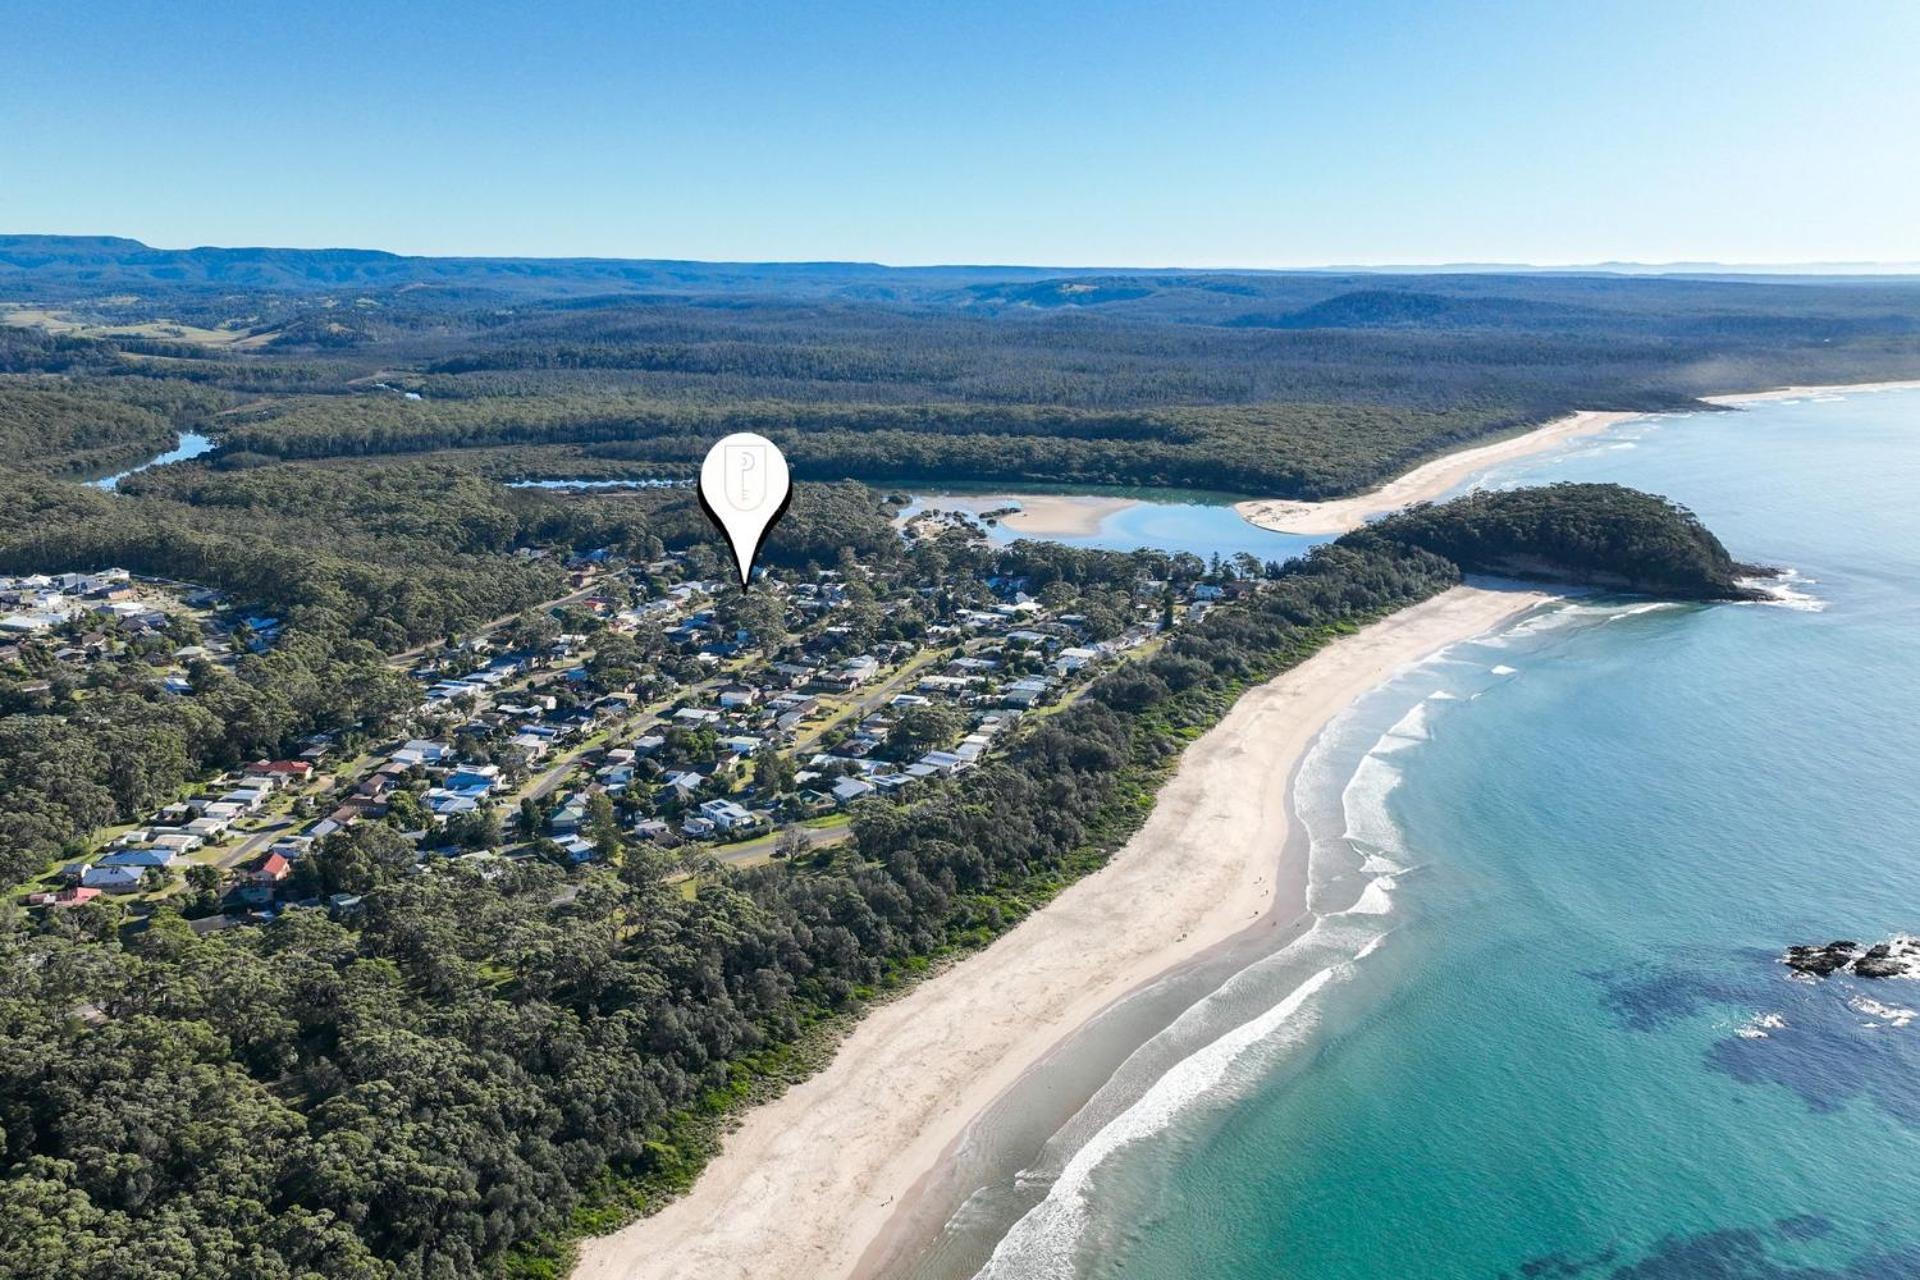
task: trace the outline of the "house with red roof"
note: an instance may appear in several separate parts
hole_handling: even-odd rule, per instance
[[[292,864],[285,856],[276,852],[270,852],[260,865],[249,872],[248,877],[254,884],[267,885],[276,884],[286,878],[291,872]]]

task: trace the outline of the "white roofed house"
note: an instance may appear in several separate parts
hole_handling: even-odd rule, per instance
[[[699,806],[700,814],[722,832],[752,829],[762,823],[760,818],[735,801],[722,798],[706,801]]]
[[[509,750],[525,764],[530,765],[538,761],[550,751],[551,743],[547,738],[531,733],[521,733],[512,738],[508,744]]]
[[[562,838],[556,841],[570,863],[576,864],[589,861],[593,858],[595,850],[593,844],[580,836],[574,835]]]
[[[1063,675],[1078,671],[1099,659],[1100,655],[1098,650],[1082,647],[1070,647],[1061,650],[1052,664],[1053,669]]]
[[[257,812],[268,799],[268,794],[265,790],[257,788],[238,788],[221,796],[221,802],[238,806],[241,810],[247,813]]]
[[[411,740],[393,754],[391,758],[395,763],[410,767],[422,764],[437,764],[453,753],[449,744],[426,740]]]
[[[822,673],[815,678],[819,684],[838,690],[849,691],[865,684],[878,674],[881,664],[875,656],[863,654],[847,660],[834,670]]]
[[[930,768],[941,776],[950,775],[972,764],[972,760],[952,752],[942,751],[932,751],[922,756],[916,763]]]

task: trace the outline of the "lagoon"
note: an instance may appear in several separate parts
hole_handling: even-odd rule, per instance
[[[181,432],[173,447],[156,455],[141,464],[99,479],[87,482],[93,487],[109,491],[115,490],[121,480],[149,468],[199,457],[211,451],[216,445],[211,437],[196,432]]]
[[[1260,528],[1243,519],[1230,504],[1231,499],[1137,490],[1078,490],[1060,494],[929,493],[916,495],[900,515],[903,522],[929,511],[958,511],[977,517],[984,512],[1074,501],[1087,504],[1089,519],[1045,520],[1044,531],[1022,532],[1019,517],[982,525],[990,541],[1000,546],[1026,537],[1041,538],[1071,546],[1114,551],[1131,551],[1144,548],[1175,554],[1190,553],[1209,561],[1216,554],[1228,559],[1247,553],[1263,563],[1290,559],[1331,537],[1284,534]]]

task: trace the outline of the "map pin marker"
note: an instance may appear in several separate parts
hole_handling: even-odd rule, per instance
[[[755,433],[734,433],[723,438],[711,448],[702,465],[699,483],[699,497],[710,519],[726,534],[734,553],[743,589],[747,586],[757,554],[768,531],[786,511],[792,493],[788,467],[781,450],[770,441]]]

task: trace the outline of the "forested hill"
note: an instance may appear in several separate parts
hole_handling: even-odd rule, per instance
[[[1060,274],[1056,268],[948,266],[900,269],[859,262],[717,263],[664,259],[427,257],[353,248],[302,249],[261,247],[156,248],[125,237],[0,235],[0,296],[17,293],[19,287],[65,292],[112,287],[199,286],[300,291],[433,285],[492,290],[524,296],[560,296],[630,292],[700,293],[748,291],[803,296],[862,286],[889,284],[912,289],[951,288],[981,281],[1037,280]]]
[[[1422,548],[1443,556],[1467,570],[1604,586],[1678,599],[1729,600],[1765,598],[1763,593],[1741,584],[1740,577],[1762,571],[1736,563],[1721,542],[1692,513],[1662,498],[1616,484],[1563,484],[1498,492],[1475,492],[1441,505],[1421,505],[1389,517],[1352,537]]]
[[[224,470],[333,458],[451,453],[491,478],[684,476],[716,434],[752,428],[777,440],[801,477],[886,483],[1107,484],[1204,489],[1247,496],[1317,498],[1363,490],[1444,451],[1578,409],[1662,411],[1698,408],[1698,396],[1776,386],[1920,377],[1920,279],[1727,280],[1617,275],[1114,271],[969,266],[901,269],[858,263],[724,264],[657,261],[414,258],[368,250],[157,249],[119,238],[0,237],[0,435],[29,470],[84,476],[131,457],[170,428],[203,430],[221,446],[208,464]]]

